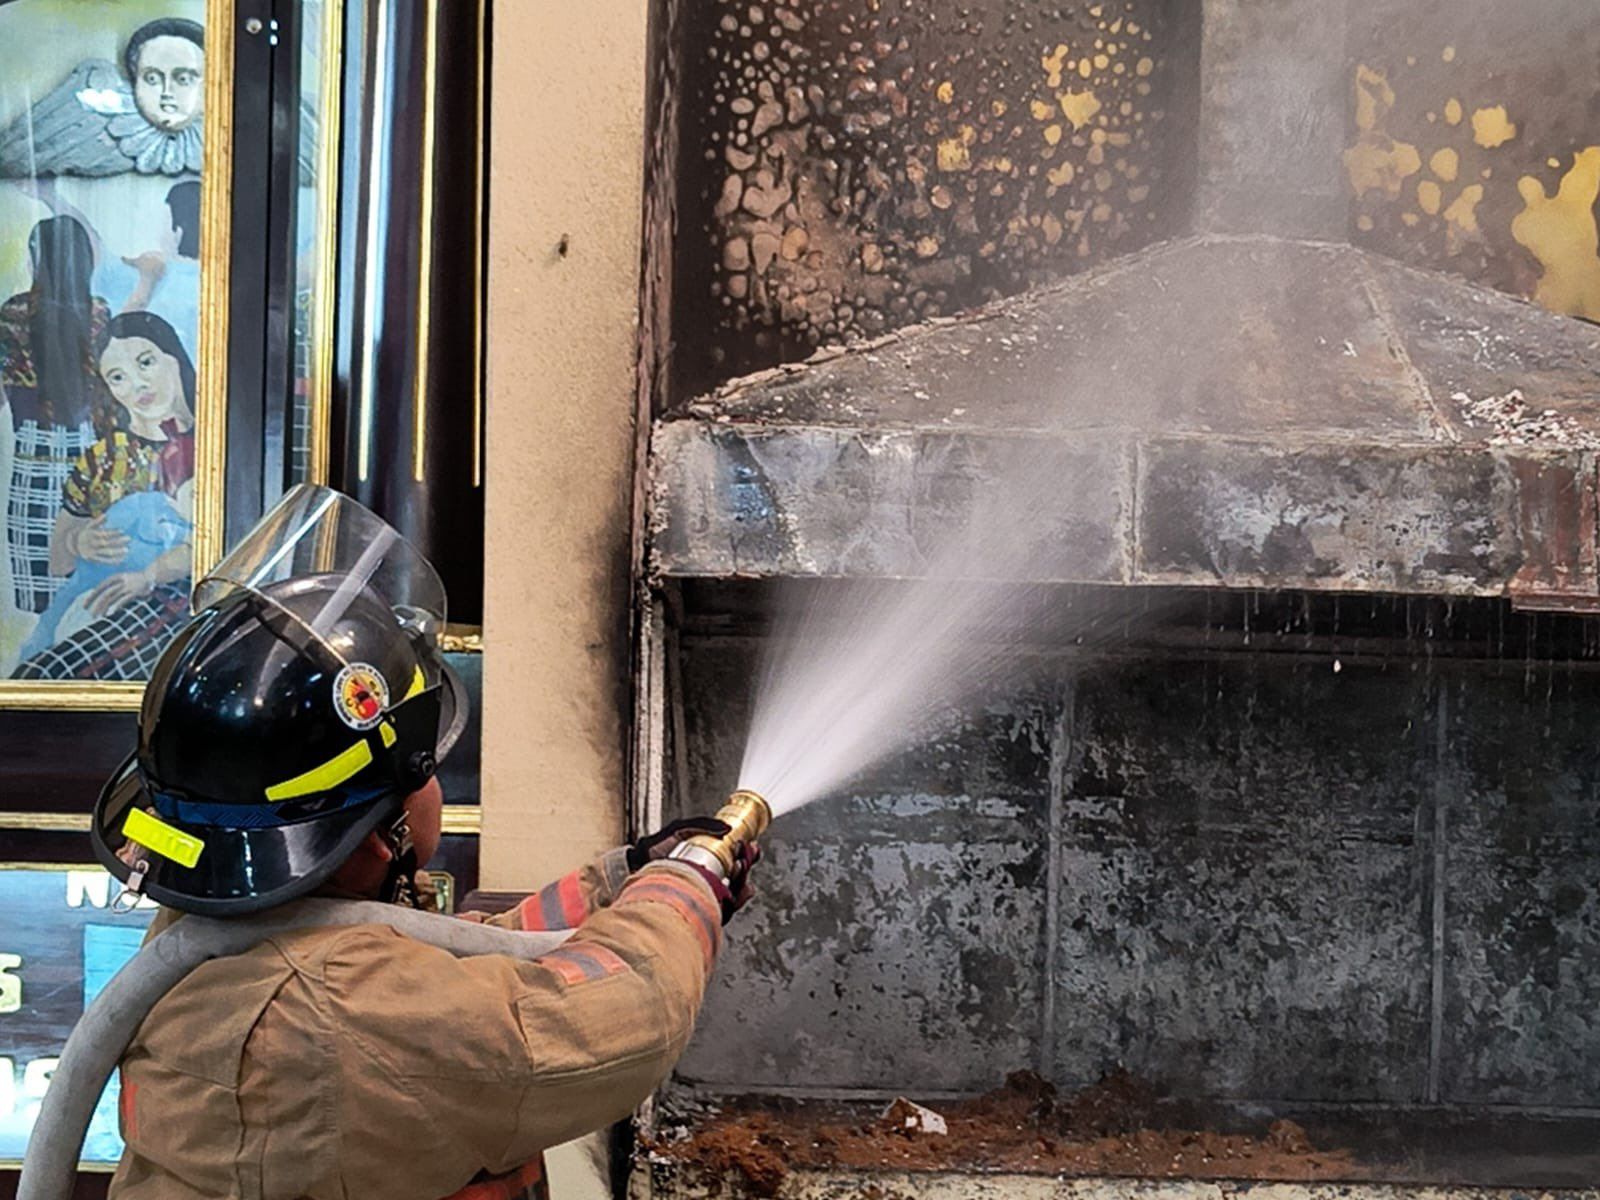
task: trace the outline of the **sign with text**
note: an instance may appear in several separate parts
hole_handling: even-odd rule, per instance
[[[122,886],[97,866],[0,864],[0,974],[0,1163],[21,1161],[43,1096],[67,1036],[88,1003],[137,950],[158,907],[147,899],[125,914],[112,909]],[[114,1076],[98,1106],[81,1154],[85,1163],[115,1163],[123,1150],[116,1119],[117,1080]]]

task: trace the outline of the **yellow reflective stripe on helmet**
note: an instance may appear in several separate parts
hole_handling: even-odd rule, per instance
[[[265,793],[267,800],[276,802],[330,790],[349,779],[373,761],[373,754],[366,741],[362,740],[325,762],[299,775],[266,788]]]
[[[389,721],[384,720],[379,727],[380,736],[384,744],[385,748],[392,748],[396,743],[398,736],[393,726]]]
[[[410,699],[424,691],[426,687],[426,678],[422,669],[419,665],[415,670],[413,678],[406,693],[402,698],[402,702]]]
[[[128,811],[122,829],[123,834],[130,840],[161,856],[188,868],[194,867],[201,855],[204,845],[202,840],[176,828],[139,808]]]

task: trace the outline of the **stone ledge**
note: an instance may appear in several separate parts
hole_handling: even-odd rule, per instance
[[[1167,244],[978,312],[735,382],[658,425],[652,445],[653,565],[657,576],[923,576],[932,556],[1009,488],[1028,528],[1028,543],[986,576],[1027,581],[1510,596],[1529,608],[1600,610],[1595,544],[1596,472],[1600,441],[1600,333],[1591,325],[1343,245],[1213,236]]]

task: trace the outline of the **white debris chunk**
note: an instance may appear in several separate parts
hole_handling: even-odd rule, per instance
[[[938,1113],[902,1097],[895,1100],[884,1113],[885,1119],[911,1133],[947,1135],[949,1131],[946,1119]]]
[[[1588,427],[1571,416],[1561,417],[1556,409],[1537,410],[1528,402],[1519,388],[1500,395],[1475,398],[1462,391],[1452,395],[1467,426],[1488,429],[1487,443],[1492,446],[1553,445],[1584,449],[1600,449],[1600,429]]]

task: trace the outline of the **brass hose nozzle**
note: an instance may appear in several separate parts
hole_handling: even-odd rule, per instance
[[[692,862],[716,873],[725,880],[731,876],[741,847],[759,839],[771,823],[772,815],[768,802],[756,792],[740,790],[733,793],[714,816],[729,826],[729,832],[721,836],[700,833],[687,839],[673,851],[671,857]]]

